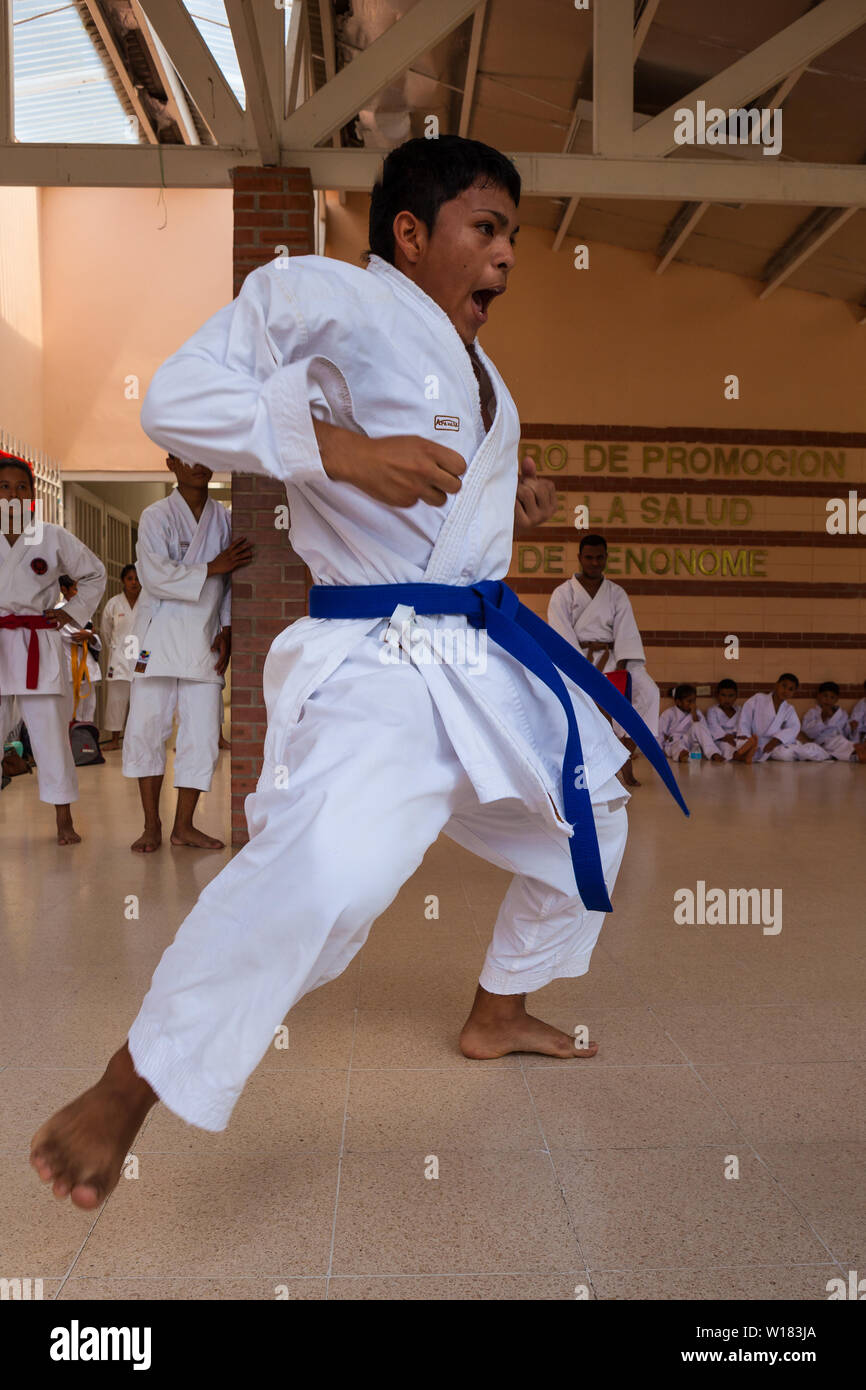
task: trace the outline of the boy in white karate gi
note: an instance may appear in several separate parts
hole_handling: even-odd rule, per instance
[[[37,767],[40,800],[55,805],[58,844],[65,846],[81,842],[72,822],[71,803],[78,799],[78,782],[67,729],[72,712],[68,660],[59,629],[71,619],[81,628],[98,606],[106,583],[105,569],[96,556],[64,528],[34,518],[35,484],[27,462],[3,452],[0,456],[0,749],[8,732],[21,718],[25,721]],[[77,577],[77,592],[64,608],[53,606],[62,573]]]
[[[674,693],[674,705],[662,712],[659,721],[658,740],[667,757],[675,761],[686,762],[694,751],[702,757],[718,763],[723,762],[723,756],[711,735],[705,717],[697,708],[697,690],[692,684],[684,683],[676,687]]]
[[[201,464],[188,466],[170,454],[166,462],[179,484],[169,496],[143,510],[139,521],[136,571],[142,587],[128,635],[137,654],[132,671],[129,716],[123,746],[123,775],[138,779],[145,820],[143,833],[130,847],[136,853],[153,853],[161,844],[160,796],[166,763],[166,743],[177,711],[178,729],[173,783],[178,793],[171,845],[222,850],[224,842],[197,829],[192,818],[201,792],[209,791],[217,761],[224,678],[231,652],[230,573],[252,561],[252,550],[244,537],[232,542],[228,512],[207,493],[212,470]]]
[[[119,748],[128,710],[132,673],[134,665],[127,640],[133,623],[135,607],[141,592],[141,587],[134,564],[127,564],[121,571],[121,591],[108,600],[103,609],[101,626],[108,654],[106,675],[107,689],[103,723],[112,737],[102,745],[104,750],[112,751]]]
[[[854,743],[866,741],[866,696],[857,702],[852,709],[849,718],[849,736]],[[864,681],[864,689],[866,689],[866,681]]]
[[[72,717],[77,721],[93,723],[96,717],[97,685],[102,679],[99,657],[102,649],[101,636],[94,630],[92,622],[80,626],[73,621],[61,627],[61,635],[67,655]],[[77,595],[77,584],[68,574],[59,578],[59,586],[64,599],[56,606],[64,611],[69,601]],[[74,695],[76,669],[78,673],[79,697],[76,707]]]
[[[706,716],[707,727],[724,760],[731,761],[738,745],[738,736],[737,731],[740,707],[737,702],[738,686],[731,678],[725,678],[717,684],[715,693],[717,703],[708,710]]]
[[[834,760],[866,762],[866,741],[852,739],[850,732],[850,723],[848,715],[838,704],[840,689],[835,682],[827,681],[818,686],[817,703],[805,712],[799,737],[802,742],[811,741],[819,745]]]
[[[293,1002],[342,972],[440,832],[513,873],[460,1044],[465,1055],[481,1059],[529,1050],[563,1058],[590,1057],[598,1050],[526,1013],[525,996],[553,979],[585,974],[605,913],[586,908],[576,887],[562,758],[569,721],[577,719],[582,756],[574,783],[588,793],[603,883],[612,890],[626,841],[626,798],[615,774],[627,755],[594,702],[571,680],[560,696],[496,641],[487,642],[485,668],[414,660],[419,640],[467,635],[467,620],[452,609],[394,604],[393,589],[444,590],[450,603],[479,592],[509,570],[515,524],[538,525],[556,508],[553,487],[518,465],[519,417],[504,382],[474,339],[513,267],[520,177],[505,156],[477,142],[444,137],[411,141],[389,155],[371,202],[369,266],[365,271],[330,258],[301,257],[252,272],[234,304],[222,310],[156,374],[142,412],[146,431],[181,457],[283,478],[292,509],[291,543],[319,580],[338,602],[362,585],[377,616],[301,618],[273,642],[263,674],[269,721],[261,778],[246,807],[251,840],[203,893],[161,961],[141,1013],[98,1084],[51,1119],[34,1137],[31,1163],[59,1196],[91,1209],[112,1189],[141,1120],[159,1097],[190,1123],[218,1131]]]
[[[829,755],[816,742],[799,740],[800,719],[789,701],[795,697],[799,684],[798,678],[793,673],[783,673],[778,679],[772,691],[755,694],[743,704],[738,723],[738,734],[742,739],[734,754],[734,760],[750,764],[754,761],[776,760],[781,761],[829,761]]]

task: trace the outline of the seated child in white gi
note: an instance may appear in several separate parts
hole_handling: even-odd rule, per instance
[[[674,692],[674,705],[665,710],[660,716],[658,737],[662,748],[669,759],[686,762],[693,751],[714,762],[723,762],[723,756],[709,731],[706,720],[697,707],[697,695],[694,685],[685,683],[677,686]]]
[[[806,711],[802,723],[802,729],[799,739],[804,742],[811,740],[824,749],[831,758],[837,760],[866,762],[866,742],[860,740],[854,741],[850,736],[850,726],[848,714],[838,705],[839,685],[832,681],[825,681],[818,687],[817,704]]]
[[[790,701],[796,694],[799,684],[798,678],[793,673],[782,673],[771,692],[759,692],[746,701],[740,712],[738,732],[745,739],[734,752],[734,760],[749,763],[770,759],[781,761],[830,761],[830,755],[815,742],[799,740],[800,720]]]
[[[852,707],[849,719],[849,738],[855,743],[866,741],[866,695]],[[864,681],[864,690],[866,690],[866,681]]]
[[[725,761],[732,760],[739,741],[737,731],[740,707],[736,700],[738,686],[731,678],[725,678],[718,683],[715,691],[717,702],[707,711],[706,720],[709,732]]]

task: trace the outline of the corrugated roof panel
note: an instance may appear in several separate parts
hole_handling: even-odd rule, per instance
[[[245,106],[245,92],[235,49],[223,0],[184,0],[184,4],[220,68],[229,86],[240,104]]]
[[[73,4],[52,4],[47,0],[13,0],[15,134],[18,140],[28,142],[89,143],[138,143],[138,132],[119,99],[107,67]]]

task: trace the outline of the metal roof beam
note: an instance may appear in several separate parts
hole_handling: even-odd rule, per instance
[[[632,150],[634,62],[634,0],[596,0],[593,10],[593,154],[609,157],[628,158]]]
[[[281,142],[284,147],[313,147],[325,140],[357,115],[364,105],[423,54],[428,52],[473,12],[480,0],[418,0],[413,7],[289,117],[282,127]]]
[[[242,144],[246,140],[247,124],[244,113],[189,13],[179,0],[139,0],[206,125],[218,145]]]
[[[158,138],[115,41],[113,34],[104,16],[97,0],[81,0],[98,32],[115,73],[133,109],[140,128],[150,144],[158,144]]]
[[[275,47],[281,54],[284,34],[284,11],[274,6],[259,6],[257,15],[250,0],[225,0],[226,11],[244,84],[247,112],[251,114],[258,146],[264,165],[275,165],[279,159],[278,113],[281,93],[273,90],[273,69],[269,78],[266,56],[273,54]]]
[[[674,135],[675,112],[685,109],[695,111],[698,100],[706,102],[706,108],[739,109],[866,23],[866,0],[823,0],[820,4],[655,117],[634,135],[634,154],[643,157],[661,157],[678,147]]]
[[[474,12],[458,128],[458,134],[462,137],[467,137],[470,125],[472,108],[487,9],[487,0],[482,0]]]

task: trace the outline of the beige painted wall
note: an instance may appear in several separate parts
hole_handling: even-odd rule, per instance
[[[43,218],[45,430],[49,449],[61,459],[64,469],[164,470],[164,455],[142,433],[138,421],[141,401],[156,367],[231,297],[232,194],[226,191],[128,189],[51,188],[43,192]],[[137,376],[139,399],[127,399],[126,377]]]
[[[42,285],[40,261],[42,191],[32,188],[0,187],[0,426],[32,449],[44,450],[42,353],[43,325]]]

